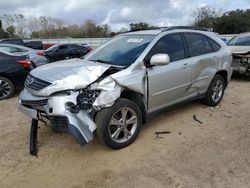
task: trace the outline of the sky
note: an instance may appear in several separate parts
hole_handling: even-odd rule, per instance
[[[22,14],[26,16],[33,16],[37,17],[42,16],[48,16],[64,20],[67,25],[72,24],[82,24],[87,19],[95,20],[97,24],[110,24],[112,31],[118,31],[123,27],[128,27],[129,23],[134,22],[146,22],[159,27],[177,25],[186,25],[192,22],[192,12],[196,9],[207,5],[222,10],[223,12],[238,9],[245,9],[250,8],[250,0],[176,0],[0,0],[0,14]]]

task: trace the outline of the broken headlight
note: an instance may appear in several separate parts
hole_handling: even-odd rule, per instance
[[[81,90],[78,96],[77,97],[77,103],[80,107],[80,108],[89,112],[90,114],[92,110],[92,106],[94,102],[99,95],[100,94],[100,90],[91,90],[88,88]]]

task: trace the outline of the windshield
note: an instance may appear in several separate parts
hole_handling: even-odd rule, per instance
[[[135,62],[135,61],[152,40],[154,37],[154,35],[148,35],[137,34],[133,35],[124,35],[118,36],[114,38],[103,48],[88,57],[88,60],[97,62],[104,63],[121,66],[129,66],[133,63]]]
[[[56,44],[46,49],[45,51],[53,51],[59,46],[57,45]]]
[[[250,35],[246,36],[237,36],[231,39],[228,43],[229,46],[250,46]]]

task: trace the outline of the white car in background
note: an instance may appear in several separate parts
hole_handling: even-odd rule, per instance
[[[233,55],[233,61],[232,65],[233,67],[233,71],[239,73],[239,74],[243,74],[249,76],[250,76],[250,32],[246,33],[243,33],[236,36],[230,40],[227,44],[231,50],[231,51]]]

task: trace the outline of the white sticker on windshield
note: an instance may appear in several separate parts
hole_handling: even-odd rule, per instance
[[[144,40],[141,38],[130,38],[132,39],[128,39],[127,42],[130,43],[140,43]]]

